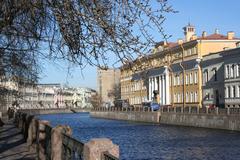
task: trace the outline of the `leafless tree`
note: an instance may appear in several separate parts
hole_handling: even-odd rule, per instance
[[[0,77],[22,77],[19,79],[27,79],[33,82],[37,80],[39,71],[41,71],[39,63],[39,59],[43,58],[62,59],[67,60],[83,68],[88,64],[102,68],[108,68],[109,63],[114,64],[121,62],[131,61],[145,52],[156,43],[152,33],[157,34],[163,38],[168,40],[168,36],[164,32],[162,25],[165,20],[165,14],[175,12],[169,4],[167,0],[0,0]],[[113,61],[111,57],[116,56]]]
[[[171,12],[175,12],[166,0],[91,0],[26,0],[6,0],[1,2],[0,32],[1,36],[0,49],[2,54],[10,53],[13,61],[17,60],[25,64],[20,65],[36,64],[36,57],[39,57],[40,55],[66,59],[83,67],[87,64],[95,65],[99,67],[104,68],[108,66],[108,62],[110,56],[114,55],[118,57],[118,61],[132,60],[142,53],[146,53],[147,49],[155,43],[154,39],[151,33],[160,33],[164,39],[168,38],[163,30],[162,25],[165,20],[165,13]]]

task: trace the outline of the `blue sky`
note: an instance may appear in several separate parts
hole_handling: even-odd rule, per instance
[[[168,0],[175,10],[179,11],[179,13],[167,15],[167,19],[164,24],[164,28],[167,34],[172,35],[170,41],[175,41],[180,38],[184,37],[182,28],[189,22],[196,27],[196,32],[199,37],[201,35],[202,31],[206,31],[208,35],[214,33],[215,29],[219,29],[220,34],[225,34],[229,31],[234,31],[236,36],[240,38],[240,24],[239,20],[240,0]],[[44,61],[43,73],[40,76],[40,83],[56,83],[67,84],[75,87],[79,86],[84,87],[88,87],[96,89],[96,78],[97,72],[95,67],[88,66],[83,70],[81,72],[80,68],[75,67],[71,69],[71,75],[68,74],[68,64],[63,62],[56,64],[52,64],[51,61]],[[160,41],[163,39],[160,36],[156,38]]]

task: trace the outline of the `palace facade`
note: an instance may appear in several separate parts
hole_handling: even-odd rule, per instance
[[[179,39],[176,43],[172,42],[161,42],[156,45],[152,53],[146,56],[137,58],[135,61],[127,63],[121,67],[121,99],[128,99],[131,105],[140,104],[146,101],[151,101],[153,98],[153,91],[158,92],[158,101],[161,105],[184,106],[202,106],[202,71],[201,62],[203,57],[211,53],[226,50],[232,48],[236,48],[236,43],[240,42],[240,39],[236,38],[234,32],[229,32],[225,35],[219,34],[219,30],[215,30],[215,33],[209,35],[204,31],[201,36],[198,37],[195,33],[195,27],[190,24],[183,28],[185,37],[184,39]]]

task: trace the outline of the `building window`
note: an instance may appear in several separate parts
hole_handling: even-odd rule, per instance
[[[231,88],[232,87],[228,86],[228,98],[232,97],[231,96]]]
[[[195,93],[195,102],[199,101],[198,100],[198,96],[196,91]]]
[[[187,91],[186,94],[186,102],[190,101],[189,100],[189,97],[187,96],[189,96]]]
[[[178,93],[178,103],[180,103],[181,102],[180,93]]]
[[[192,83],[193,85],[193,77],[192,73],[190,73],[189,77],[190,81],[189,79],[191,85]]]
[[[234,65],[235,64],[231,65],[230,72],[230,78],[233,78],[235,73],[234,72]]]
[[[197,84],[198,82],[198,76],[196,71],[194,74],[194,83]]]
[[[178,85],[177,84],[177,74],[174,78],[174,86]]]
[[[186,85],[188,85],[188,74],[186,74]]]
[[[230,72],[229,69],[229,65],[227,65],[225,69],[225,78],[227,78],[228,80]]]
[[[233,92],[232,90],[233,94],[233,98],[237,97],[236,96],[236,87],[234,86],[232,86]]]
[[[191,54],[191,49],[188,49],[187,52],[188,56],[192,55]]]
[[[217,81],[217,70],[218,69],[214,68],[213,68],[212,72],[213,70],[214,81]]]
[[[191,49],[193,50],[191,51],[193,55],[194,54],[197,53],[195,51],[195,47]]]
[[[190,92],[190,102],[193,102],[193,92]]]
[[[209,100],[209,96],[210,97],[208,92],[207,94],[206,92],[205,99],[205,100]]]
[[[180,76],[178,74],[177,79],[177,84],[180,85]]]
[[[204,83],[207,83],[208,81],[208,70],[205,70],[204,73]]]

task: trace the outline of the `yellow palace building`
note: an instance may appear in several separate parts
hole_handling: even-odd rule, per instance
[[[234,32],[229,32],[225,35],[219,34],[219,30],[215,30],[215,33],[209,35],[204,31],[199,38],[195,33],[195,27],[189,24],[183,28],[185,37],[184,39],[179,39],[176,43],[172,42],[161,42],[156,45],[152,53],[144,57],[138,58],[134,61],[124,65],[121,68],[121,76],[120,80],[121,88],[121,98],[129,100],[130,104],[135,105],[147,101],[152,101],[154,95],[154,91],[158,93],[158,101],[161,105],[184,106],[202,106],[202,72],[201,65],[202,57],[211,53],[225,50],[236,47],[236,43],[240,41],[240,39],[236,38]]]

